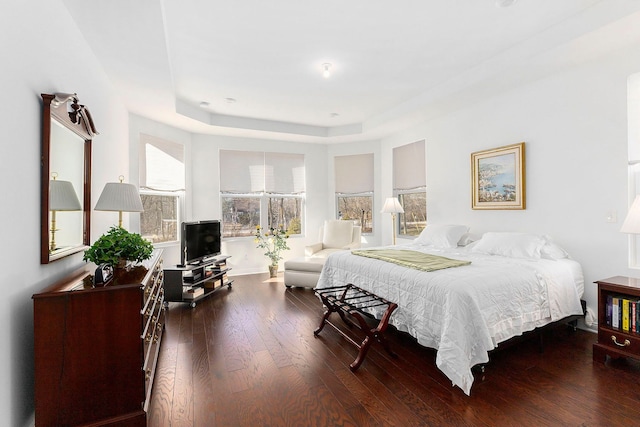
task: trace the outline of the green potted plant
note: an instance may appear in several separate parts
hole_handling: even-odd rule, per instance
[[[154,249],[152,243],[146,240],[140,235],[136,233],[131,233],[123,228],[114,225],[108,232],[104,234],[88,249],[84,253],[83,260],[93,262],[97,265],[105,264],[117,268],[124,268],[127,262],[133,262],[138,263],[151,258]]]
[[[264,254],[271,260],[271,264],[269,266],[270,277],[276,277],[278,268],[278,263],[282,258],[281,251],[290,249],[287,244],[287,240],[290,235],[281,228],[271,228],[263,233],[261,227],[257,225],[255,233],[255,241],[257,244],[257,248],[262,248],[266,250]]]

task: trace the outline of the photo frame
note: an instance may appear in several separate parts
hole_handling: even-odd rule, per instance
[[[506,209],[519,210],[526,210],[525,161],[525,142],[477,152],[471,153],[472,185],[472,209],[487,209],[502,210]]]

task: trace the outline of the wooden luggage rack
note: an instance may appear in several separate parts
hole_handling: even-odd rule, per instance
[[[327,323],[360,350],[354,362],[350,364],[351,371],[355,372],[362,363],[373,340],[379,342],[390,355],[395,356],[383,335],[388,326],[389,319],[393,311],[397,308],[397,304],[389,301],[352,284],[314,290],[327,308],[319,326],[314,332],[314,336],[318,336]],[[367,335],[360,345],[327,319],[333,312],[337,312],[348,327],[354,326],[363,331]],[[388,306],[375,328],[371,328],[364,318],[365,314],[364,309],[380,306]],[[357,319],[358,324],[354,323],[351,318]]]

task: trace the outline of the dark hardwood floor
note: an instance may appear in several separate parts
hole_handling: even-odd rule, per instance
[[[170,303],[149,413],[149,427],[182,426],[535,426],[640,426],[640,363],[629,360],[609,361],[605,364],[592,363],[592,347],[597,335],[583,331],[572,332],[565,326],[552,328],[544,334],[545,350],[541,353],[536,339],[526,340],[493,354],[484,374],[478,371],[470,396],[455,388],[435,366],[435,351],[422,347],[405,334],[390,328],[386,335],[398,358],[391,358],[379,345],[374,344],[359,370],[354,374],[348,369],[358,350],[329,326],[316,339],[312,332],[318,325],[323,312],[320,302],[310,289],[298,288],[286,289],[281,279],[270,279],[265,275],[237,276],[231,290],[221,289],[192,309],[186,304]],[[336,325],[342,323],[334,313]]]

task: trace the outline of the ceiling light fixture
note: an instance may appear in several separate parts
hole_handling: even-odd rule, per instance
[[[203,101],[201,102],[199,103],[201,104],[199,104],[201,108],[208,108],[210,104],[209,102]]]
[[[323,70],[323,74],[322,74],[325,79],[329,78],[331,74],[331,70],[332,64],[330,63],[324,63],[322,64]]]
[[[236,102],[236,99],[235,98],[227,97],[226,99],[225,97],[225,102],[229,104],[232,104]]]

